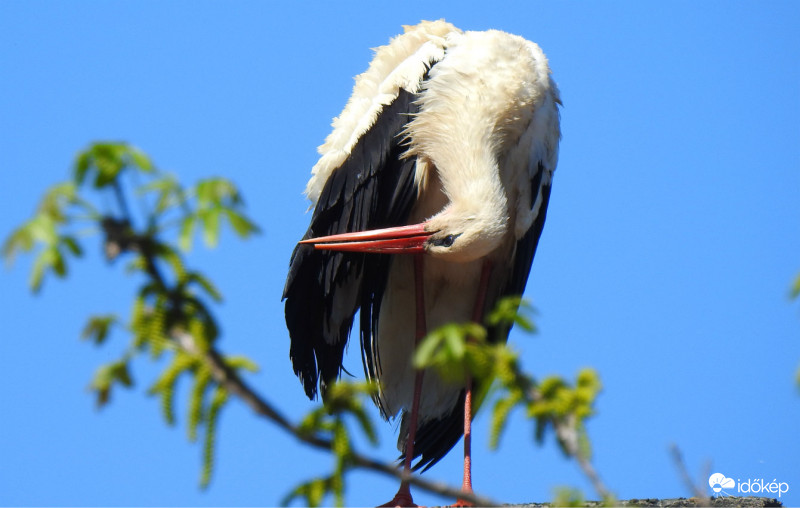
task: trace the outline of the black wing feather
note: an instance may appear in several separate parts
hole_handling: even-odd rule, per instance
[[[314,250],[312,246],[298,245],[292,254],[289,272],[283,294],[286,321],[291,337],[290,355],[295,373],[300,379],[308,397],[314,399],[318,389],[324,397],[325,387],[338,378],[342,368],[342,359],[356,311],[365,305],[370,315],[374,305],[379,304],[388,270],[380,271],[381,265],[390,261],[384,256]],[[411,115],[417,111],[416,96],[401,88],[396,99],[384,108],[375,123],[357,142],[347,160],[330,175],[319,197],[304,239],[404,224],[416,195],[414,183],[415,159],[403,157],[402,132]],[[333,310],[336,288],[346,286],[359,293],[352,309],[346,309],[347,315],[337,330],[324,330]],[[362,281],[368,282],[363,287],[351,286]]]
[[[380,254],[368,256],[364,271],[360,307],[360,323],[362,354],[362,361],[367,379],[378,380],[378,365],[376,365],[375,340],[377,336],[379,309],[386,286],[393,256]],[[391,199],[376,204],[376,215],[385,219],[385,223],[376,227],[387,227],[404,224],[416,198],[416,187],[414,183],[416,160],[404,160],[402,169],[381,181],[383,195],[391,195]],[[385,418],[386,414],[380,398],[376,395],[373,399]]]
[[[534,257],[545,222],[551,188],[550,182],[543,184],[544,167],[540,161],[536,173],[531,182],[531,194],[532,206],[541,190],[542,200],[539,211],[532,224],[524,236],[517,241],[513,266],[511,272],[501,296],[519,296],[523,294],[529,275]]]

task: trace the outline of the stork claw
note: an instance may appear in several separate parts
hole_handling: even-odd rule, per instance
[[[404,493],[402,487],[392,500],[387,503],[381,505],[377,508],[381,508],[385,507],[387,508],[402,507],[419,507],[419,505],[415,504],[409,490]]]
[[[474,504],[468,501],[458,498],[454,504],[450,505],[452,507],[464,508],[465,507],[472,507],[475,505]]]

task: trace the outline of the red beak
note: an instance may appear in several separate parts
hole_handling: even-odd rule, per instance
[[[304,244],[312,244],[315,249],[322,250],[395,254],[406,253],[420,253],[424,251],[424,242],[434,233],[425,230],[426,222],[418,224],[366,231],[334,235],[304,240],[299,243]]]

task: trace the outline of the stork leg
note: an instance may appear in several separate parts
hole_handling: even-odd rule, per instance
[[[415,335],[415,349],[427,333],[424,299],[424,262],[423,254],[415,254],[414,259],[415,297],[416,306],[415,311],[416,318]],[[403,470],[406,475],[411,475],[411,465],[414,455],[414,445],[416,434],[424,371],[418,369],[415,375],[413,396],[406,447]],[[416,507],[411,494],[408,481],[402,481],[399,489],[393,499],[380,507]]]
[[[465,390],[464,419],[464,470],[462,488],[463,492],[472,493],[471,462],[471,432],[473,383],[471,375],[467,374]],[[477,323],[481,323],[483,318],[485,302],[489,279],[492,269],[492,264],[490,260],[485,260],[482,267],[480,281],[473,311],[472,320]],[[453,506],[471,506],[471,503],[459,498]]]

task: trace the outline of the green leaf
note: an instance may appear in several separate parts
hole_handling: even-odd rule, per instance
[[[82,331],[81,336],[84,339],[91,339],[96,345],[100,345],[105,341],[109,334],[111,327],[120,322],[117,316],[112,314],[105,315],[91,316],[87,324]]]
[[[318,432],[323,429],[324,420],[327,415],[327,412],[324,407],[318,407],[317,409],[307,414],[300,423],[297,430],[303,435],[309,436]]]
[[[13,262],[17,252],[28,252],[33,249],[34,241],[33,235],[27,225],[22,226],[13,231],[11,235],[4,241],[2,248],[2,255],[7,265],[10,266]]]
[[[221,178],[211,178],[200,181],[190,190],[190,194],[195,196],[197,202],[196,211],[185,210],[187,214],[181,221],[180,246],[187,251],[191,245],[191,239],[196,223],[200,221],[204,242],[207,246],[214,247],[218,244],[220,232],[220,217],[223,216],[228,219],[235,233],[242,238],[246,238],[260,231],[258,226],[237,209],[243,203],[235,185],[227,179]]]
[[[214,453],[216,438],[216,428],[220,411],[227,401],[228,394],[226,389],[222,386],[217,385],[209,407],[203,451],[203,462],[202,473],[200,483],[201,488],[205,488],[209,485],[213,471],[214,461]]]
[[[44,251],[37,256],[32,269],[29,284],[34,293],[38,293],[41,288],[44,275],[46,270],[51,264],[51,260],[48,254],[49,251]]]
[[[52,259],[51,263],[53,270],[58,276],[62,278],[66,276],[67,270],[63,255],[55,246],[50,249]]]
[[[131,309],[130,318],[130,329],[134,336],[133,342],[135,349],[142,349],[145,345],[147,337],[146,336],[146,317],[147,309],[144,296],[140,293],[135,298]]]
[[[440,327],[425,337],[418,347],[413,357],[413,366],[418,369],[431,367],[435,368],[440,376],[449,381],[456,382],[464,380],[468,371],[481,375],[485,371],[487,351],[474,345],[484,343],[486,338],[486,329],[477,323],[456,324],[452,323]]]
[[[150,395],[161,394],[161,402],[162,414],[169,425],[175,424],[174,399],[175,386],[179,377],[197,366],[197,360],[193,357],[184,353],[178,352],[174,357],[171,365],[163,371],[161,375],[148,391]]]
[[[128,167],[146,174],[156,172],[153,163],[145,153],[135,147],[125,143],[107,142],[92,143],[87,149],[79,153],[74,164],[73,175],[73,182],[79,186],[83,184],[90,173],[94,174],[93,186],[98,190],[116,184],[122,171]]]
[[[161,214],[171,206],[181,203],[181,196],[182,190],[175,176],[171,174],[166,174],[153,180],[144,185],[139,186],[136,190],[137,195],[143,195],[152,192],[157,193],[157,199],[155,211],[156,214]]]
[[[42,214],[40,213],[27,223],[26,228],[33,239],[47,245],[55,245],[58,241],[58,234],[56,228],[56,223],[50,215]]]
[[[225,209],[226,215],[234,230],[240,237],[245,238],[249,237],[251,235],[260,231],[257,226],[243,215],[231,209]]]
[[[509,394],[509,397],[500,399],[496,402],[493,410],[490,431],[490,449],[497,450],[501,436],[507,425],[509,415],[515,406],[522,401],[520,393]]]
[[[158,294],[152,308],[143,315],[142,327],[145,335],[145,343],[152,347],[158,342],[162,342],[166,337],[167,331],[166,327],[167,311],[167,297],[162,294]],[[157,344],[151,351],[154,359],[161,353]]]
[[[54,185],[48,188],[40,202],[37,208],[37,216],[45,216],[54,222],[66,222],[66,217],[65,210],[68,206],[78,204],[90,209],[92,207],[78,198],[76,194],[76,189],[73,183],[69,182],[63,182]]]
[[[90,389],[94,390],[97,394],[97,406],[101,407],[107,404],[110,400],[110,396],[111,390],[114,384],[120,384],[126,387],[131,387],[133,384],[128,368],[127,360],[125,359],[101,366],[96,373],[90,385]]]
[[[195,187],[195,192],[198,200],[199,208],[205,208],[209,206],[214,203],[214,199],[213,184],[210,180],[201,180]]]
[[[207,246],[212,248],[217,246],[219,237],[219,230],[220,208],[211,208],[213,209],[204,210],[200,217],[203,224],[203,237]]]
[[[350,442],[349,436],[344,425],[338,418],[334,428],[332,443],[333,452],[339,457],[345,457],[351,453]]]
[[[74,237],[66,235],[61,236],[60,240],[68,249],[71,253],[77,257],[81,257],[83,255],[83,251],[80,245]]]
[[[93,165],[96,170],[95,179],[93,184],[96,189],[100,189],[110,185],[116,181],[118,176],[125,166],[125,162],[123,158],[126,147],[118,143],[99,143],[92,146],[93,158]]]
[[[128,153],[133,164],[139,168],[142,172],[150,173],[154,171],[154,166],[150,158],[143,152],[137,148],[133,147],[128,147]]]
[[[364,434],[373,445],[377,444],[377,435],[371,420],[364,408],[363,400],[365,395],[375,396],[377,392],[377,386],[371,383],[355,383],[340,380],[328,387],[324,403],[324,411],[314,415],[307,423],[307,428],[316,432],[322,428],[322,420],[329,415],[336,415],[337,419],[332,425],[335,432],[338,420],[343,414],[350,414],[355,418]]]
[[[137,272],[145,272],[147,268],[147,263],[145,258],[141,255],[137,255],[130,260],[126,265],[125,269],[127,274],[131,274]]]
[[[91,162],[91,152],[88,150],[79,153],[76,159],[74,173],[74,182],[78,185],[82,184],[89,169]]]
[[[192,241],[197,218],[193,215],[187,215],[182,219],[179,240],[179,247],[185,252],[190,252],[192,247]]]
[[[127,361],[121,361],[116,364],[112,370],[113,374],[114,380],[127,387],[131,387],[133,384],[133,382],[128,369],[128,365]]]
[[[348,458],[351,454],[350,439],[345,426],[341,420],[337,418],[333,432],[332,447],[337,459],[334,473],[330,478],[330,490],[334,493],[335,501],[337,506],[343,506],[344,502],[344,474],[346,469]]]
[[[445,329],[444,336],[444,344],[448,351],[448,356],[455,360],[459,360],[463,358],[465,353],[465,343],[469,336],[463,333],[464,330],[457,327],[449,327]]]
[[[536,329],[534,323],[526,314],[535,312],[533,308],[528,301],[519,296],[510,296],[501,299],[487,317],[486,321],[489,326],[507,326],[516,325],[528,332],[535,333]]]
[[[218,289],[204,276],[198,272],[191,272],[186,276],[187,283],[193,282],[197,284],[216,302],[221,302],[223,298]]]
[[[176,278],[180,280],[185,279],[186,275],[185,267],[181,256],[178,251],[177,251],[167,244],[161,243],[157,243],[157,247],[155,250],[155,255],[159,258],[167,263],[173,270]]]
[[[800,294],[800,275],[798,275],[793,284],[790,293],[791,298],[797,298]]]
[[[584,368],[579,371],[577,379],[577,386],[586,388],[592,390],[595,394],[600,392],[602,385],[599,374],[594,368]]]
[[[244,370],[255,373],[259,371],[258,365],[254,361],[247,357],[243,356],[236,355],[234,356],[226,356],[224,359],[225,363],[231,368],[235,370]]]
[[[558,376],[552,376],[545,379],[538,385],[538,397],[533,397],[528,400],[528,416],[536,420],[536,440],[541,443],[547,428],[551,426],[556,430],[556,435],[559,446],[565,455],[575,457],[588,458],[591,452],[583,421],[594,414],[594,405],[597,395],[602,387],[597,373],[592,369],[583,369],[579,373],[574,386]]]
[[[242,202],[239,192],[235,185],[230,180],[223,178],[217,177],[203,180],[198,183],[195,188],[200,208],[212,207],[225,205],[231,207],[241,204]]]
[[[211,371],[206,366],[202,365],[197,369],[195,376],[195,382],[190,395],[189,404],[188,436],[190,441],[196,441],[198,427],[202,422],[204,418],[204,396],[207,389],[212,382]]]
[[[321,505],[325,495],[329,490],[329,479],[321,478],[315,478],[296,487],[280,501],[280,506],[287,506],[297,499],[303,499],[303,506],[316,507]]]
[[[50,187],[42,199],[34,216],[21,226],[15,229],[3,243],[2,254],[8,264],[12,263],[17,253],[33,251],[38,245],[44,249],[38,255],[31,274],[30,285],[34,292],[39,290],[46,272],[50,270],[62,277],[66,275],[67,269],[64,253],[59,249],[63,246],[75,256],[82,256],[82,250],[76,239],[69,235],[59,236],[59,228],[69,224],[72,219],[65,212],[70,205],[80,205],[92,212],[92,208],[76,197],[74,185],[70,183],[62,183]]]
[[[584,494],[579,489],[564,487],[560,487],[555,490],[554,498],[551,504],[552,506],[567,507],[581,507],[586,506],[586,502]]]
[[[443,333],[440,328],[429,334],[419,343],[413,356],[413,366],[417,369],[425,368],[433,365],[435,356],[444,340]]]

